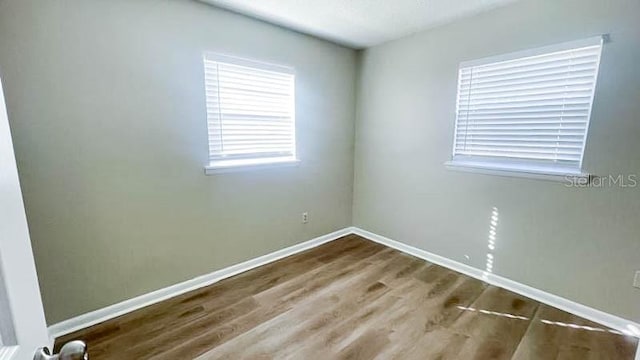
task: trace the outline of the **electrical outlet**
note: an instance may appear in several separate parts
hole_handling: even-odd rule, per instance
[[[640,270],[638,271],[636,271],[634,280],[633,285],[634,287],[639,288],[640,288]]]
[[[307,212],[303,212],[302,215],[302,223],[306,224],[307,223],[309,222],[309,217]]]

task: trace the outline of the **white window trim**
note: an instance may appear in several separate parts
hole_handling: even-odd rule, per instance
[[[214,61],[249,67],[258,68],[262,70],[272,71],[277,72],[284,73],[292,75],[296,75],[295,68],[286,66],[274,64],[266,62],[239,57],[226,55],[213,52],[204,52],[204,58]]]
[[[210,163],[209,165],[205,166],[205,175],[213,175],[227,173],[274,168],[299,166],[300,160],[293,156],[288,156],[286,157],[272,157],[266,158],[244,159],[223,160]]]
[[[584,172],[569,168],[564,171],[558,171],[558,168],[539,166],[534,167],[530,166],[526,169],[521,165],[517,166],[506,164],[499,164],[495,161],[488,162],[484,161],[458,161],[449,161],[445,162],[445,167],[449,170],[490,175],[520,178],[524,178],[562,182],[566,182],[571,180],[584,179],[589,179],[590,174]]]
[[[297,155],[296,123],[295,102],[295,82],[292,91],[292,105],[291,112],[293,120],[292,126],[294,127],[292,134],[293,140],[293,148],[291,154],[283,155],[274,154],[270,156],[251,158],[240,158],[209,160],[208,164],[205,165],[204,170],[205,175],[212,175],[274,168],[291,167],[298,166],[301,161]],[[202,57],[206,60],[232,64],[288,74],[296,76],[295,68],[291,67],[255,60],[232,56],[225,55],[213,52],[204,52]]]
[[[499,55],[491,56],[479,59],[461,62],[459,68],[486,65],[492,63],[513,60],[521,58],[535,56],[555,52],[568,50],[576,48],[592,46],[604,43],[604,40],[609,36],[605,35],[599,35],[588,38],[565,42],[552,45],[533,48]]]
[[[538,166],[526,161],[514,161],[495,159],[466,159],[462,160],[455,157],[455,146],[452,144],[452,158],[444,163],[445,167],[450,170],[491,175],[565,182],[572,179],[589,179],[591,175],[583,170],[583,159],[588,138],[593,106],[600,66],[602,49],[597,61],[594,85],[590,101],[591,105],[588,113],[585,136],[582,147],[579,168],[562,168],[542,165]],[[468,61],[460,62],[459,69],[499,62],[506,61],[576,48],[598,45],[603,46],[608,39],[608,34],[598,36],[520,51]],[[457,119],[454,125],[454,145],[456,140]]]

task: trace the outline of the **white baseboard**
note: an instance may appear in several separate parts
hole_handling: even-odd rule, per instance
[[[514,281],[467,265],[405,244],[353,226],[353,233],[373,241],[436,264],[453,270],[527,297],[537,301],[606,326],[631,336],[640,337],[640,324],[604,312]],[[640,346],[637,354],[636,360],[640,360]]]
[[[349,234],[356,234],[370,240],[447,268],[511,291],[606,326],[632,336],[640,337],[640,324],[630,321],[514,281],[426,251],[356,227],[349,227],[332,233],[235,265],[164,288],[57,323],[49,327],[49,334],[52,339],[68,334],[176,296],[207,286],[224,279],[283,258],[321,245]],[[640,347],[636,359],[640,360]]]
[[[164,288],[87,313],[49,326],[48,330],[51,338],[56,338],[73,332],[105,321],[162,301],[212,284],[229,277],[318,246],[352,233],[353,228],[345,228],[326,235],[267,254],[241,263]]]

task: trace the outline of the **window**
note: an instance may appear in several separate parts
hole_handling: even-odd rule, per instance
[[[294,99],[295,74],[291,68],[207,53],[204,58],[209,154],[209,164],[206,168],[207,174],[227,171],[231,169],[260,167],[296,163]]]
[[[602,46],[602,37],[574,42],[460,64],[455,129],[452,160],[446,165],[455,168],[487,169],[499,174],[513,172],[535,175],[566,176],[587,176],[581,171]]]

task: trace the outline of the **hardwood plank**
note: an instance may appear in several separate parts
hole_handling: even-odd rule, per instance
[[[477,280],[350,234],[338,240],[224,280],[210,286],[187,293],[57,339],[56,348],[67,341],[77,338],[87,341],[91,360],[262,359],[513,359],[519,360],[548,359],[584,360],[595,359],[632,360],[638,343],[637,339]]]
[[[384,329],[372,330],[374,329],[368,329],[356,339],[338,353],[334,358],[344,360],[359,359],[363,360],[370,359],[374,359],[380,351],[381,351],[390,343],[389,332]]]
[[[218,346],[246,332],[263,323],[267,322],[281,314],[291,311],[296,305],[313,296],[329,292],[330,298],[319,296],[317,306],[321,308],[334,305],[336,300],[334,295],[336,291],[342,291],[349,284],[348,280],[352,275],[363,276],[367,273],[361,271],[371,265],[365,260],[379,252],[386,251],[384,247],[374,247],[367,251],[356,253],[351,253],[356,261],[351,261],[351,265],[338,267],[335,272],[329,271],[323,272],[295,290],[276,299],[273,303],[260,307],[246,317],[228,324],[224,324],[219,328],[210,329],[175,347],[157,356],[153,356],[154,359],[185,359],[194,358],[210,349],[212,344]],[[328,287],[335,291],[323,291]]]
[[[433,345],[424,348],[425,344],[432,344],[442,339],[443,334],[442,330],[447,328],[464,313],[458,306],[469,306],[484,290],[487,284],[461,276],[456,281],[454,286],[444,293],[431,292],[432,295],[416,303],[413,298],[405,303],[400,303],[404,315],[390,322],[393,326],[391,338],[392,343],[379,354],[379,359],[399,359],[415,357],[422,358],[433,351]],[[458,341],[458,334],[452,333],[449,337],[452,342]],[[416,304],[420,304],[420,307],[416,309]]]
[[[476,301],[466,308],[460,307],[464,312],[452,325],[449,329],[457,333],[468,336],[472,341],[468,341],[468,346],[459,354],[461,358],[496,359],[510,359],[515,351],[530,323],[539,304],[534,301],[500,288],[489,286]]]
[[[392,259],[376,256],[363,264],[371,270],[367,271],[353,271],[337,280],[333,279],[329,287],[323,289],[313,297],[303,298],[290,312],[262,324],[247,332],[234,341],[220,346],[206,354],[200,359],[232,359],[238,357],[234,350],[239,346],[244,349],[242,357],[247,358],[255,358],[263,354],[273,354],[278,351],[314,335],[324,327],[356,310],[360,306],[382,296],[387,290],[386,285],[376,282]],[[290,318],[301,319],[295,323],[291,323]]]

